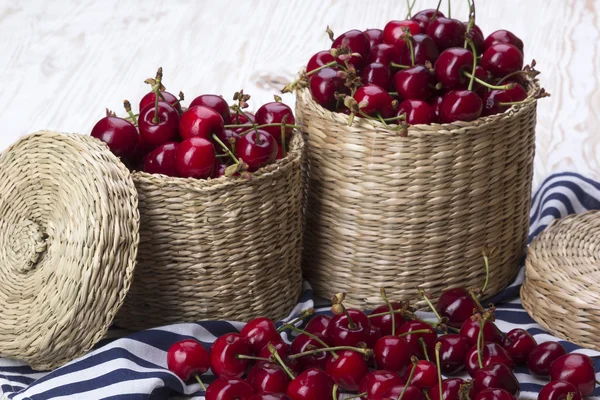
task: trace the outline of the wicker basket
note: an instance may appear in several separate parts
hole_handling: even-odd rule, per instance
[[[302,192],[301,167],[304,144],[301,135],[294,135],[289,153],[285,158],[254,173],[251,182],[242,178],[232,179],[201,180],[166,177],[139,172],[134,173],[134,182],[139,194],[140,224],[140,243],[134,280],[124,304],[115,320],[118,326],[136,330],[172,323],[214,319],[248,320],[259,315],[277,319],[286,315],[293,307],[301,291]]]
[[[533,95],[540,89],[536,81],[528,83],[531,101],[500,114],[469,122],[410,126],[406,138],[375,121],[358,118],[350,128],[347,115],[328,111],[314,102],[308,88],[297,91],[296,114],[305,135],[307,154],[305,168],[307,187],[303,265],[304,273],[319,296],[341,291],[349,293],[348,304],[358,307],[370,307],[380,303],[379,288],[386,287],[393,298],[415,297],[417,287],[424,287],[434,299],[447,287],[462,285],[481,288],[485,274],[481,252],[485,248],[497,248],[490,260],[490,283],[487,294],[491,295],[501,290],[515,277],[526,246],[535,142],[536,102]]]
[[[572,215],[560,220],[556,220],[549,226],[534,240],[529,248],[526,263],[526,279],[521,290],[522,304],[532,318],[554,335],[584,347],[600,350],[598,335],[600,331],[600,211],[592,211],[582,214]]]

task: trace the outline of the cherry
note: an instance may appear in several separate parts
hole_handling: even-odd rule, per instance
[[[572,400],[582,400],[583,397],[577,387],[571,383],[563,381],[551,381],[542,388],[538,396],[538,400],[567,400],[567,396],[572,393]]]
[[[502,90],[497,89],[491,90],[483,96],[484,107],[483,111],[483,115],[490,115],[502,113],[512,106],[508,104],[499,104],[502,103],[513,103],[522,101],[526,99],[528,95],[526,90],[520,84],[512,82],[514,84],[514,88]]]
[[[220,377],[208,386],[205,396],[206,400],[248,400],[255,394],[250,384],[240,379]]]
[[[384,118],[389,118],[394,115],[393,100],[386,90],[376,85],[368,84],[370,85],[364,85],[357,89],[353,97],[357,102],[359,107],[362,112],[372,117],[379,115]]]
[[[444,50],[439,56],[435,64],[434,69],[435,76],[444,87],[448,89],[463,88],[467,86],[469,80],[464,73],[465,71],[472,72],[473,64],[473,53],[466,49],[457,47]]]
[[[375,46],[379,45],[383,43],[383,31],[380,29],[368,29],[364,31],[363,32],[367,37],[369,41],[371,50],[372,51],[374,46]]]
[[[471,40],[472,40],[478,54],[480,54],[483,49],[484,43],[484,38],[482,30],[476,25],[474,24],[471,29],[467,34],[470,32]],[[468,27],[468,22],[462,22],[463,26],[465,27],[465,31],[467,31]]]
[[[490,34],[485,40],[483,44],[483,49],[486,50],[495,44],[500,43],[507,43],[517,47],[523,54],[524,50],[524,46],[522,40],[515,35],[511,32],[507,30],[499,30]]]
[[[160,174],[173,177],[177,176],[176,163],[176,155],[178,146],[178,142],[168,142],[151,151],[146,157],[144,163],[144,172],[155,174]]]
[[[220,96],[212,94],[205,94],[197,97],[190,103],[189,108],[197,106],[202,106],[210,108],[220,114],[225,124],[230,124],[230,110],[227,101]]]
[[[595,387],[595,374],[593,362],[589,356],[581,354],[571,353],[562,356],[555,360],[550,367],[550,377],[551,381],[564,381],[574,384],[584,397],[591,395]]]
[[[477,119],[481,115],[483,104],[482,100],[475,92],[467,90],[454,90],[447,93],[443,96],[442,104],[440,106],[440,120],[444,123],[450,123],[456,121],[471,121]]]
[[[256,394],[250,397],[249,400],[290,400],[290,398],[286,395],[282,393],[259,393],[261,394]]]
[[[510,393],[503,389],[484,389],[476,395],[474,400],[516,400],[516,398]]]
[[[474,311],[478,309],[478,306],[469,293],[467,289],[460,287],[449,289],[444,291],[436,303],[436,309],[439,315],[443,318],[447,318],[447,325],[456,328],[460,328],[466,320],[472,316]]]
[[[408,100],[427,100],[433,93],[435,85],[435,80],[433,74],[425,67],[421,65],[417,65],[413,67],[399,71],[394,76],[394,85],[400,98]]]
[[[209,141],[203,138],[198,137],[194,137],[183,141],[177,146],[175,160],[175,165],[178,177],[195,178],[201,179],[210,177],[212,175],[216,158],[214,145]]]
[[[179,113],[183,112],[181,106],[177,97],[170,93],[165,91],[161,91],[162,96],[163,94],[164,100],[160,97],[159,102],[165,102],[173,106]],[[140,101],[139,108],[140,112],[149,105],[155,106],[156,95],[154,92],[150,92],[144,95]]]
[[[443,96],[434,96],[429,102],[436,116],[436,119],[439,119],[439,111],[441,104],[443,100]]]
[[[432,38],[425,34],[416,34],[411,38],[413,45],[415,64],[420,65],[425,65],[428,60],[433,66],[441,53]],[[406,65],[412,65],[411,49],[407,42],[399,50],[399,64]]]
[[[483,54],[481,61],[481,66],[491,73],[494,77],[501,77],[520,70],[523,68],[523,53],[516,47],[510,44],[504,43],[498,43],[489,47]]]
[[[329,68],[324,68],[311,76],[309,80],[309,87],[314,100],[319,104],[325,108],[331,110],[335,109],[338,101],[335,97],[335,93],[347,93],[349,92],[348,88],[344,86],[344,80],[339,76],[337,71],[328,67]]]
[[[355,68],[360,69],[366,60],[370,50],[369,38],[360,30],[350,30],[337,37],[332,44],[331,48],[338,48],[348,46],[352,53],[357,53],[359,56],[351,56],[347,62],[355,66]],[[337,59],[339,63],[344,64],[344,62],[338,55]]]
[[[267,132],[261,129],[257,129],[248,133],[237,140],[235,148],[237,158],[241,158],[248,166],[248,171],[253,172],[268,164],[272,163],[276,158],[278,149],[276,140]]]
[[[349,391],[354,391],[358,390],[360,382],[368,372],[368,367],[363,355],[357,352],[349,350],[345,350],[337,353],[338,357],[330,357],[326,364],[325,371],[340,388]]]
[[[382,336],[392,335],[392,318],[389,312],[389,307],[387,304],[383,304],[373,309],[370,315],[372,316],[369,319],[371,325],[379,327]],[[394,323],[396,331],[407,321],[400,313],[394,313]],[[392,310],[401,310],[403,307],[401,303],[395,302],[391,302]],[[384,315],[374,316],[375,315],[384,313],[389,313]]]
[[[307,324],[304,330],[309,333],[325,336],[327,328],[331,320],[331,317],[326,315],[317,315],[310,319],[310,320]]]
[[[213,172],[212,178],[217,178],[221,177],[225,175],[226,168],[228,167],[228,164],[224,164],[219,161],[221,160],[217,158],[215,161],[215,166]]]
[[[397,115],[405,114],[407,123],[412,125],[421,124],[430,124],[436,121],[437,118],[433,109],[426,101],[420,100],[404,100],[398,107]]]
[[[406,34],[405,30],[408,29],[411,35],[422,33],[421,29],[418,23],[412,20],[405,20],[401,21],[393,20],[388,22],[385,26],[383,30],[383,40],[385,43],[393,45],[398,48],[402,47],[404,44],[404,38]]]
[[[204,374],[210,367],[209,353],[198,341],[189,339],[174,343],[167,352],[167,363],[169,370],[177,375],[182,381],[188,381],[192,376]]]
[[[271,102],[263,105],[255,112],[255,122],[260,125],[267,124],[281,124],[285,116],[287,115],[285,122],[286,125],[295,125],[295,119],[292,110],[286,104],[279,102]],[[278,143],[281,143],[281,126],[271,126],[260,128],[271,134]],[[293,127],[286,127],[285,130],[286,141],[287,143],[290,139],[293,132]]]
[[[335,57],[332,56],[329,51],[325,50],[318,52],[311,57],[308,62],[306,68],[307,73],[332,62],[335,61]]]
[[[466,355],[469,350],[469,344],[466,338],[456,334],[447,334],[440,337],[435,341],[441,343],[440,354],[440,368],[442,373],[447,374],[454,374],[464,369],[465,365],[465,359]],[[433,352],[429,355],[432,360],[435,357]]]
[[[488,72],[484,68],[477,64],[475,71],[475,77],[489,84],[489,79]],[[475,81],[473,87],[473,91],[479,96],[483,99],[488,92],[489,88]]]
[[[426,30],[427,35],[431,37],[440,51],[450,48],[463,46],[465,37],[466,30],[461,21],[454,19],[442,17],[438,17],[430,22]]]
[[[226,145],[228,149],[232,150],[231,141],[232,139],[235,143],[240,137],[240,133],[244,131],[244,130],[237,128],[232,129],[228,128],[229,129],[225,129],[220,133],[216,134],[221,142]],[[223,149],[221,145],[217,143],[215,147],[218,154],[226,154],[227,152]],[[244,128],[247,130],[248,128]]]
[[[183,140],[193,137],[201,137],[210,140],[213,134],[220,136],[224,135],[224,121],[221,115],[214,109],[204,106],[192,106],[182,114],[179,121],[179,132]]]
[[[285,392],[290,380],[288,376],[281,366],[271,363],[263,362],[255,365],[251,368],[246,379],[246,380],[252,387],[255,393],[283,393]]]
[[[289,383],[286,393],[292,400],[328,400],[331,398],[334,382],[323,370],[313,368],[305,371],[300,374]]]
[[[413,347],[402,338],[396,336],[388,335],[379,339],[373,349],[375,361],[378,369],[387,370],[402,374],[406,371],[407,367],[411,367],[411,357],[414,353]]]
[[[326,364],[328,359],[331,358],[331,353],[326,351],[322,352],[303,356],[297,359],[301,369],[303,370],[311,368],[316,368],[325,369]],[[305,334],[301,334],[294,339],[291,344],[290,349],[290,354],[298,354],[307,351],[325,347],[315,339],[310,337]],[[316,332],[315,336],[324,341],[324,337],[320,334]]]
[[[548,377],[550,374],[550,367],[555,360],[566,354],[566,351],[560,343],[549,341],[550,342],[545,342],[538,345],[530,352],[527,362],[528,368],[532,375],[539,377]]]
[[[362,73],[362,80],[363,84],[368,85],[375,85],[381,88],[385,88],[386,89],[391,87],[391,76],[390,71],[388,67],[380,63],[369,63],[364,69]]]
[[[158,112],[157,114],[155,104],[151,104],[145,107],[140,113],[138,120],[138,125],[142,138],[148,143],[152,145],[157,146],[173,140],[177,137],[178,133],[179,114],[175,108],[164,102],[158,102]],[[154,122],[155,115],[157,116],[159,122]]]
[[[249,359],[239,358],[238,355],[250,356],[251,350],[249,343],[243,336],[237,333],[228,333],[216,339],[211,348],[210,353],[210,361],[211,369],[215,376],[219,377],[234,378],[238,378],[243,376],[249,364]]]
[[[503,340],[502,345],[517,365],[527,365],[527,359],[532,350],[537,346],[537,343],[531,334],[523,329],[515,328],[507,333]]]
[[[254,124],[255,120],[254,114],[247,112],[242,113],[236,112],[230,116],[231,121],[230,122],[235,125],[239,125]],[[238,127],[233,129],[237,133],[242,133],[250,127]]]
[[[477,371],[473,377],[473,384],[474,392],[477,393],[489,388],[496,389],[503,389],[512,394],[516,398],[518,398],[520,390],[519,382],[513,373],[511,368],[504,364],[492,364],[483,367]]]
[[[423,339],[428,353],[432,350],[437,339],[437,334],[433,328],[428,324],[424,322],[414,320],[412,321],[408,321],[401,326],[397,334],[403,334],[408,333],[408,334],[402,338],[413,347],[415,354],[418,358],[423,358],[425,355],[422,344],[421,344],[419,339]],[[414,331],[423,331],[421,330],[429,331],[426,333],[409,333]]]
[[[106,143],[113,154],[123,158],[127,161],[134,158],[136,145],[138,144],[138,134],[135,126],[128,121],[122,118],[111,116],[107,116],[97,121],[92,130],[90,135]]]
[[[348,316],[344,313],[333,316],[328,326],[326,334],[327,342],[334,346],[355,346],[360,343],[365,343],[368,339],[370,324],[367,316],[362,311],[355,309],[347,309]]]
[[[464,380],[459,378],[450,378],[442,381],[442,398],[440,398],[440,388],[438,383],[429,391],[430,399],[433,400],[458,400],[462,399],[461,395],[461,385],[464,384]]]
[[[479,337],[480,325],[480,318],[477,316],[472,316],[462,326],[459,334],[467,339],[470,345],[476,345]],[[501,343],[503,339],[502,333],[492,321],[486,320],[484,325],[483,338],[484,342],[492,342]]]
[[[426,9],[418,12],[410,19],[418,23],[422,31],[425,32],[431,21],[437,18],[446,16],[438,10],[432,9]]]
[[[504,348],[500,344],[493,342],[485,342],[482,347],[481,355],[483,367],[495,364],[503,364],[507,366],[512,370],[514,367],[514,362]],[[478,360],[478,352],[477,345],[475,345],[465,354],[465,367],[469,375],[473,377],[480,368]]]
[[[378,63],[382,64],[388,68],[392,62],[396,63],[400,63],[400,57],[398,49],[389,44],[383,43],[372,47],[366,62],[368,64],[374,63]]]
[[[258,353],[257,356],[260,358],[271,358],[272,354],[269,348],[269,344],[271,344],[279,356],[283,361],[285,365],[295,372],[300,372],[302,368],[300,363],[297,359],[288,357],[291,355],[291,347],[280,339],[279,341],[271,342],[263,347]]]
[[[133,152],[133,156],[131,156],[129,160],[132,166],[139,170],[143,170],[145,157],[153,150],[155,149],[155,146],[151,145],[143,140],[140,134],[137,138],[137,143],[134,148]]]
[[[421,390],[425,389],[429,390],[435,386],[438,382],[438,371],[436,365],[431,362],[424,360],[419,360],[412,378],[408,383],[409,374],[410,376],[410,367],[406,370],[403,378],[408,382],[406,383],[414,386]]]
[[[370,400],[398,400],[402,395],[402,400],[423,400],[423,392],[414,386],[408,385],[405,390],[405,385],[397,385],[392,387],[381,397],[369,397]]]
[[[367,396],[362,397],[363,400],[370,399],[379,398],[385,395],[392,387],[404,384],[404,380],[397,374],[391,371],[377,370],[366,374],[359,386],[358,393],[367,393]]]
[[[265,317],[258,317],[250,321],[241,329],[240,334],[246,339],[254,354],[258,354],[269,342],[280,342],[281,338],[273,321]]]

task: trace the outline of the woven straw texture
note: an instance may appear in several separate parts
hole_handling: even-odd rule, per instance
[[[137,194],[129,172],[102,142],[88,136],[41,132],[22,138],[0,155],[0,355],[25,360],[35,369],[43,370],[55,368],[86,352],[103,337],[122,303],[132,280],[138,242],[139,216],[137,206]]]
[[[222,178],[211,180],[172,178],[138,172],[133,175],[138,192],[141,219],[138,264],[129,294],[116,320],[118,326],[135,330],[173,323],[214,319],[248,320],[260,315],[278,319],[286,315],[295,304],[301,291],[302,194],[301,167],[304,144],[301,135],[297,134],[292,141],[290,152],[285,158],[254,173],[251,182],[241,178]]]
[[[379,288],[386,287],[393,298],[410,298],[415,296],[417,287],[423,287],[435,300],[444,288],[460,285],[482,288],[485,275],[482,253],[483,248],[497,248],[490,259],[490,284],[486,293],[491,295],[501,290],[516,274],[525,249],[528,226],[535,139],[536,105],[533,94],[539,87],[536,82],[530,82],[530,102],[512,108],[505,113],[468,122],[410,126],[406,138],[375,121],[360,118],[349,128],[347,115],[329,112],[313,101],[308,89],[297,91],[296,115],[305,135],[307,154],[305,169],[307,188],[303,261],[304,273],[320,296],[342,291],[349,293],[347,304],[358,307],[371,307],[380,303]]]
[[[555,221],[534,240],[529,248],[526,263],[526,278],[521,290],[522,304],[532,318],[554,335],[584,347],[600,350],[598,335],[600,331],[600,211],[592,211],[582,214],[574,215]]]

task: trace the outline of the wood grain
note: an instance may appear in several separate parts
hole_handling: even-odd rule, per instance
[[[166,87],[175,92],[183,89],[189,100],[201,93],[214,92],[229,97],[240,88],[253,95],[251,106],[267,101],[288,81],[313,53],[330,45],[324,30],[328,24],[338,33],[353,28],[381,27],[390,19],[403,19],[407,8],[401,0],[238,0],[125,1],[64,0],[53,2],[38,0],[4,1],[0,4],[0,79],[2,90],[0,101],[0,120],[5,128],[0,138],[0,148],[4,148],[21,135],[42,129],[87,133],[107,107],[121,112],[122,99],[128,98],[135,105],[148,89],[142,80],[153,75],[158,66],[164,66]],[[600,53],[596,44],[599,38],[600,1],[522,0],[482,1],[478,1],[478,23],[486,33],[502,28],[510,29],[525,41],[526,61],[536,58],[543,84],[553,97],[540,101],[534,186],[553,171],[572,170],[600,179]],[[465,1],[453,1],[453,15],[465,19],[467,14]],[[416,8],[433,7],[435,0],[417,0]],[[294,98],[288,94],[283,100],[291,104]]]

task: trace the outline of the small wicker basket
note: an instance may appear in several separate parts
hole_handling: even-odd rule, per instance
[[[504,288],[516,275],[525,250],[528,226],[535,139],[537,81],[529,81],[529,101],[499,114],[468,122],[410,126],[405,138],[376,121],[357,118],[352,126],[348,126],[348,116],[326,110],[314,101],[308,89],[297,91],[296,116],[302,126],[307,149],[305,168],[307,187],[303,265],[305,275],[319,296],[348,291],[349,306],[370,307],[380,304],[379,287],[387,287],[389,296],[397,298],[415,297],[417,287],[423,287],[436,299],[444,288],[453,286],[482,287],[485,271],[481,253],[483,249],[497,248],[490,259],[490,284],[486,293],[492,295]]]
[[[573,215],[555,221],[536,237],[529,248],[526,263],[526,278],[521,290],[522,304],[532,318],[554,335],[584,347],[600,350],[598,335],[600,331],[600,211],[592,211],[582,214]]]
[[[138,172],[132,174],[139,198],[140,220],[140,243],[134,279],[124,304],[114,321],[118,326],[135,330],[173,323],[213,319],[248,320],[259,315],[277,319],[286,315],[297,301],[302,285],[301,256],[302,228],[302,180],[301,168],[304,143],[301,135],[296,134],[291,143],[290,150],[285,158],[254,173],[250,182],[242,178],[224,178],[209,180],[174,178]]]

